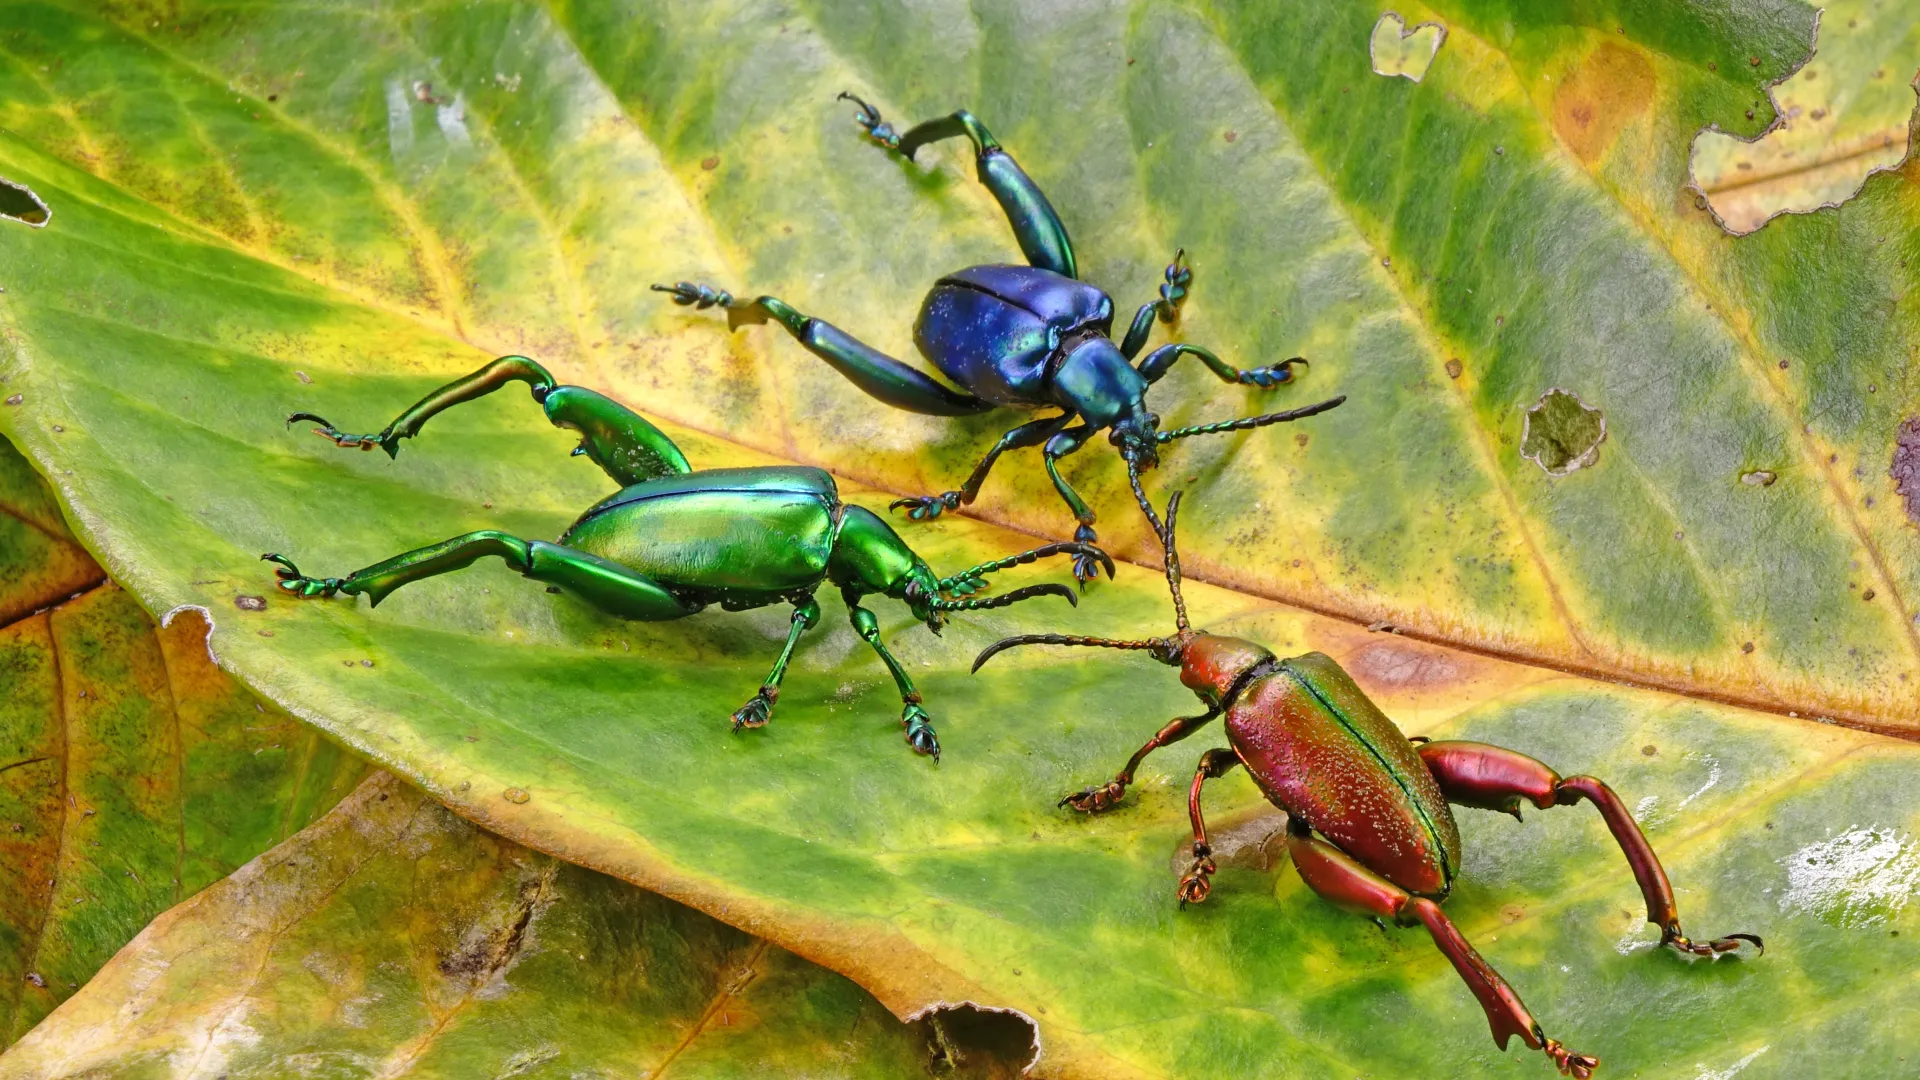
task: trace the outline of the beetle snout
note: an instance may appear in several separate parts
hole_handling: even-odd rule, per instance
[[[1126,462],[1136,471],[1142,472],[1156,468],[1158,463],[1156,430],[1158,425],[1158,417],[1150,412],[1141,416],[1129,419],[1115,425],[1108,438],[1119,450]]]

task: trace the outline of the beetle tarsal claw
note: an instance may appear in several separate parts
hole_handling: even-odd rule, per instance
[[[1125,785],[1116,780],[1103,785],[1087,788],[1063,797],[1055,806],[1060,807],[1070,807],[1077,811],[1090,814],[1104,811],[1119,803],[1124,796]]]
[[[905,729],[905,738],[916,752],[932,757],[937,762],[940,756],[940,747],[930,717],[918,703],[909,703],[903,711],[902,722]]]
[[[1589,1080],[1599,1063],[1599,1058],[1581,1054],[1572,1051],[1556,1040],[1546,1038],[1541,1048],[1553,1061],[1561,1074],[1575,1077],[1579,1080]]]
[[[1294,357],[1269,366],[1243,371],[1240,377],[1242,383],[1268,388],[1292,381],[1296,376],[1292,369],[1296,365],[1304,367],[1309,366],[1308,361],[1300,357]]]
[[[958,509],[962,493],[958,491],[950,491],[939,495],[910,496],[898,499],[889,504],[889,510],[907,509],[909,518],[916,521],[937,518],[945,510]]]
[[[346,583],[340,578],[313,579],[304,575],[290,559],[276,553],[264,553],[260,559],[276,564],[277,587],[287,593],[304,598],[328,598],[334,596]]]
[[[770,694],[764,686],[760,692],[732,714],[732,730],[737,732],[744,728],[760,728],[768,723],[777,692]]]
[[[888,150],[897,150],[899,145],[899,137],[889,124],[885,123],[880,113],[875,107],[852,93],[844,91],[837,95],[836,100],[846,100],[855,103],[859,110],[854,119],[862,128],[869,139]]]
[[[1210,876],[1218,869],[1209,853],[1197,853],[1194,865],[1180,881],[1177,887],[1177,892],[1182,908],[1190,903],[1197,904],[1205,901],[1210,894]]]
[[[391,430],[375,434],[352,434],[339,431],[330,422],[316,414],[297,412],[286,418],[288,426],[296,422],[309,422],[318,425],[313,429],[314,433],[333,442],[339,447],[370,450],[378,446],[393,454],[395,450],[388,444],[394,440]]]
[[[1677,922],[1664,926],[1661,944],[1692,955],[1714,957],[1739,951],[1743,943],[1752,944],[1762,956],[1765,949],[1763,939],[1756,935],[1741,933],[1732,934],[1705,942],[1695,942],[1684,936]]]

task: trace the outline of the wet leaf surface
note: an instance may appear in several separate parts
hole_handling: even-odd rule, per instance
[[[1006,1056],[954,1038],[990,1026],[1024,1044],[1029,1028],[1010,1017],[988,1026],[975,1015],[902,1024],[855,984],[682,905],[490,836],[385,773],[377,773],[322,820],[154,922],[80,993],[0,1061],[0,1077],[17,1080],[75,1077],[270,1077],[317,1071],[336,1077],[736,1077],[761,1076],[990,1078],[1017,1076],[1026,1050]]]
[[[506,836],[675,897],[855,978],[900,1014],[945,999],[1019,1009],[1039,1023],[1043,1072],[1060,1076],[1547,1071],[1537,1055],[1495,1055],[1473,1000],[1416,932],[1383,932],[1311,898],[1287,868],[1223,870],[1209,903],[1181,912],[1171,893],[1197,739],[1151,758],[1122,809],[1082,821],[1052,802],[1105,776],[1191,697],[1137,655],[1030,655],[964,674],[980,647],[1014,629],[1140,635],[1167,625],[1158,575],[1130,566],[1073,612],[1044,603],[963,617],[938,640],[883,605],[882,630],[920,682],[948,752],[937,767],[906,752],[884,674],[828,601],[766,730],[729,737],[725,717],[759,685],[787,623],[775,610],[648,625],[614,623],[488,566],[404,590],[384,604],[233,605],[269,581],[255,555],[277,549],[326,574],[481,526],[552,537],[609,486],[512,393],[443,416],[390,463],[281,426],[298,409],[371,431],[425,390],[499,352],[524,351],[665,421],[697,466],[792,460],[831,465],[863,506],[954,485],[1009,417],[944,422],[883,411],[781,335],[662,304],[647,284],[684,278],[781,295],[900,355],[928,281],[1014,250],[960,153],[905,167],[858,141],[833,93],[853,89],[902,122],[969,106],[1044,185],[1080,244],[1082,269],[1125,309],[1151,296],[1171,249],[1185,245],[1197,275],[1179,334],[1243,361],[1307,354],[1315,366],[1297,385],[1262,393],[1178,369],[1154,390],[1166,424],[1189,424],[1347,392],[1349,404],[1307,424],[1180,446],[1150,485],[1189,488],[1184,547],[1193,587],[1196,618],[1290,651],[1328,651],[1411,733],[1485,738],[1609,780],[1646,821],[1694,933],[1764,933],[1765,959],[1697,964],[1650,950],[1628,873],[1590,812],[1463,816],[1467,876],[1448,909],[1556,1035],[1623,1075],[1801,1075],[1916,1054],[1909,1025],[1885,1024],[1914,936],[1903,894],[1920,797],[1910,745],[1803,718],[1911,732],[1920,643],[1910,620],[1920,550],[1887,471],[1914,397],[1906,256],[1916,204],[1906,176],[1877,177],[1853,203],[1730,241],[1685,189],[1689,140],[1709,120],[1751,136],[1771,119],[1742,113],[1805,57],[1813,12],[1797,5],[1396,6],[1406,23],[1444,22],[1448,37],[1420,83],[1373,74],[1366,48],[1381,5],[759,5],[307,9],[211,5],[107,20],[55,6],[17,6],[0,71],[0,172],[48,199],[49,229],[0,229],[11,407],[0,422],[56,481],[90,548],[152,610],[199,603],[215,611],[214,649],[253,686]],[[1035,461],[1010,454],[973,511],[907,533],[937,568],[965,566],[1068,531]],[[1593,465],[1554,478],[1520,455],[1525,408],[1556,386],[1605,414],[1607,438]],[[1095,444],[1068,466],[1116,551],[1154,562],[1114,455]],[[1262,804],[1239,774],[1208,790],[1223,829]]]

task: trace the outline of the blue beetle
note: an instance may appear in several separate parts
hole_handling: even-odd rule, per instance
[[[1115,306],[1105,291],[1079,280],[1069,234],[1045,196],[977,118],[964,109],[897,134],[875,108],[851,94],[839,95],[860,107],[855,119],[875,144],[910,160],[923,144],[964,135],[976,146],[978,176],[1006,213],[1028,265],[973,266],[941,278],[928,293],[915,324],[915,345],[945,376],[964,390],[953,389],[770,295],[745,300],[703,283],[653,285],[680,304],[725,308],[731,328],[773,320],[869,395],[898,408],[929,415],[964,416],[1004,406],[1061,411],[1014,427],[999,437],[958,490],[898,500],[891,505],[919,521],[972,502],[1000,453],[1040,444],[1050,480],[1077,520],[1076,541],[1093,544],[1096,515],[1060,473],[1057,463],[1104,429],[1126,462],[1135,497],[1151,521],[1154,515],[1138,475],[1158,464],[1158,446],[1185,437],[1265,426],[1328,411],[1346,400],[1341,396],[1303,408],[1163,432],[1145,400],[1146,390],[1186,354],[1196,357],[1224,382],[1269,387],[1290,381],[1305,359],[1294,357],[1266,367],[1239,370],[1200,346],[1174,342],[1155,349],[1134,366],[1155,322],[1174,323],[1193,277],[1181,250],[1167,267],[1159,298],[1140,306],[1120,343],[1111,338]],[[1092,559],[1075,558],[1075,575],[1084,582],[1096,573]]]

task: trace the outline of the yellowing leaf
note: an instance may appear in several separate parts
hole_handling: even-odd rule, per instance
[[[1685,192],[1688,142],[1707,121],[1754,135],[1743,110],[1806,55],[1812,9],[1771,3],[1397,6],[1406,23],[1444,22],[1448,39],[1420,82],[1373,75],[1366,48],[1382,4],[628,4],[597,2],[358,8],[202,4],[122,20],[55,6],[12,9],[0,172],[49,200],[50,227],[0,229],[14,406],[0,421],[54,480],[92,550],[152,609],[206,605],[220,658],[260,690],[507,837],[663,892],[851,976],[899,1014],[956,999],[1023,1011],[1040,1026],[1041,1070],[1062,1076],[1478,1073],[1501,1067],[1472,997],[1417,933],[1382,932],[1313,898],[1286,868],[1224,870],[1209,903],[1182,912],[1172,899],[1197,739],[1150,758],[1124,807],[1089,821],[1054,807],[1058,796],[1104,778],[1191,697],[1139,655],[1037,653],[964,674],[979,648],[1008,632],[1163,633],[1169,611],[1157,571],[1129,566],[1072,612],[1038,603],[964,617],[935,640],[887,606],[881,628],[920,683],[948,751],[937,767],[905,751],[884,674],[833,608],[801,648],[770,727],[730,737],[725,717],[758,686],[788,624],[777,610],[623,625],[487,567],[404,589],[375,611],[345,601],[231,606],[269,581],[255,555],[275,549],[326,575],[478,527],[551,537],[609,488],[521,398],[504,394],[438,419],[392,463],[282,427],[295,409],[371,430],[436,383],[515,350],[658,416],[699,467],[797,460],[831,466],[861,506],[954,485],[1011,416],[945,422],[885,411],[771,328],[729,333],[717,316],[665,306],[646,284],[689,277],[783,297],[901,356],[929,281],[1015,250],[960,152],[905,166],[858,139],[835,92],[858,91],[902,124],[964,106],[980,114],[1061,207],[1087,273],[1126,306],[1150,297],[1171,250],[1184,245],[1198,275],[1178,334],[1249,364],[1305,353],[1314,366],[1298,385],[1264,393],[1178,369],[1153,391],[1169,425],[1212,420],[1345,391],[1348,404],[1307,424],[1181,446],[1149,484],[1187,490],[1184,548],[1200,623],[1340,660],[1410,733],[1486,738],[1614,783],[1645,820],[1695,934],[1763,933],[1766,958],[1702,964],[1651,950],[1628,872],[1598,819],[1578,808],[1511,820],[1464,813],[1465,879],[1448,908],[1556,1036],[1625,1074],[1805,1074],[1920,1053],[1886,973],[1913,962],[1914,914],[1903,901],[1920,801],[1911,745],[1807,719],[1912,733],[1920,550],[1887,470],[1913,395],[1907,252],[1916,202],[1903,177],[1878,177],[1846,210],[1784,220],[1737,244]],[[937,567],[961,567],[1068,531],[1036,462],[1011,455],[968,516],[902,530]],[[1094,445],[1067,467],[1117,551],[1156,561],[1112,453]],[[1573,438],[1558,476],[1522,455],[1527,411],[1557,389],[1600,414],[1604,441]],[[1264,804],[1239,774],[1207,790],[1223,830]]]
[[[1010,1017],[997,1024],[973,1014],[901,1024],[849,981],[673,902],[482,833],[387,774],[374,774],[324,819],[153,922],[78,995],[0,1060],[0,1079],[21,1080],[105,1075],[264,1076],[319,1068],[343,1076],[722,1077],[825,1075],[882,1080],[928,1073],[958,1077],[1012,1077],[1025,1057],[1026,1026]],[[1007,1039],[1007,1049],[956,1046],[954,1034],[990,1031]]]
[[[365,764],[280,710],[269,711],[211,663],[205,619],[190,611],[158,630],[127,593],[108,583],[68,533],[45,485],[10,445],[0,442],[0,531],[11,522],[25,527],[0,548],[0,591],[20,614],[0,627],[0,925],[0,1046],[18,1037],[79,988],[153,916],[218,879],[331,807],[365,773]]]
[[[1840,0],[1823,8],[1813,59],[1774,89],[1781,125],[1753,142],[1710,130],[1695,141],[1692,162],[1694,180],[1730,233],[1745,234],[1758,228],[1776,214],[1837,205],[1855,196],[1869,174],[1898,167],[1908,156],[1910,126],[1915,113],[1915,82],[1920,79],[1920,23],[1901,7],[1872,0]]]

